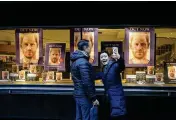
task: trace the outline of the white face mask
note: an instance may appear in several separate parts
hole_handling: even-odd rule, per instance
[[[103,65],[107,65],[109,61],[109,58],[107,53],[104,53],[100,54],[100,60]]]
[[[119,53],[118,52],[118,47],[112,47],[113,51],[112,58],[117,59],[121,58],[120,57]]]

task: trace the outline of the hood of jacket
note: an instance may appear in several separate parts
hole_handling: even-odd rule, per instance
[[[70,55],[70,59],[72,62],[80,58],[84,58],[88,60],[89,60],[89,56],[83,51],[77,50]]]

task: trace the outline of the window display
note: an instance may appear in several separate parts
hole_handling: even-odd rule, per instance
[[[125,59],[126,68],[122,74],[122,81],[123,85],[131,85],[146,86],[162,84],[165,85],[176,84],[176,62],[173,61],[176,60],[176,29],[172,28],[165,28],[157,29],[159,28],[137,27],[128,27],[130,28],[116,29],[86,28],[82,28],[82,33],[81,28],[61,29],[55,30],[36,28],[31,28],[15,29],[10,31],[14,31],[14,35],[3,33],[4,35],[0,32],[0,41],[9,38],[9,36],[16,39],[10,43],[15,46],[13,53],[3,52],[8,51],[8,47],[5,51],[0,49],[0,80],[2,81],[11,82],[11,84],[18,83],[18,84],[23,83],[27,84],[30,83],[36,84],[40,83],[44,84],[49,82],[51,84],[73,84],[72,77],[70,71],[70,53],[77,50],[77,44],[80,39],[89,39],[91,48],[90,58],[89,62],[92,64],[95,69],[95,73],[101,71],[102,67],[99,62],[101,58],[104,63],[108,62],[107,61],[106,56],[99,56],[100,52],[104,50],[113,52],[114,56],[118,54]],[[96,85],[102,85],[102,80],[95,80]]]

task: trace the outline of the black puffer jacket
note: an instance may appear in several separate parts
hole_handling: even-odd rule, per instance
[[[89,57],[88,57],[81,51],[78,50],[72,53],[70,58],[72,63],[71,64],[71,69],[72,79],[74,83],[74,96],[77,97],[87,97],[91,100],[94,101],[96,99],[95,90],[94,77],[92,65],[90,64],[88,60],[89,60]]]

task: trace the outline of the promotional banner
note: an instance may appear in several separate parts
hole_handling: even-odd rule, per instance
[[[176,63],[164,63],[164,82],[170,84],[168,83],[172,84],[175,84],[176,82]]]
[[[77,50],[77,43],[80,41],[78,40],[85,39],[89,41],[89,45],[91,48],[90,57],[89,62],[94,66],[98,66],[98,28],[82,28],[82,34],[81,32],[81,28],[74,28],[70,30],[70,53],[71,53]]]
[[[60,71],[65,71],[65,58],[66,44],[64,43],[46,43],[45,58],[45,67],[44,65],[45,70],[49,70]]]
[[[30,28],[20,28],[22,29],[17,29],[15,30],[16,42],[16,63],[22,65],[23,63],[34,64],[42,64],[43,60],[43,52],[42,54],[43,46],[43,34],[42,29]]]
[[[155,35],[154,28],[147,28],[136,27],[132,28],[126,28],[125,31],[125,52],[124,50],[125,56],[125,61],[126,67],[141,67],[154,66],[155,56]]]
[[[101,51],[105,50],[106,51],[108,52],[109,49],[112,49],[113,51],[113,53],[118,54],[120,54],[121,57],[123,57],[123,42],[121,41],[105,41],[101,42]]]

